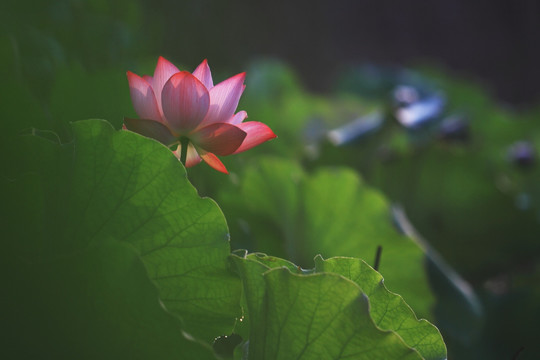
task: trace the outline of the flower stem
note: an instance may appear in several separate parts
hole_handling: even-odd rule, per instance
[[[189,144],[189,138],[183,136],[181,137],[180,138],[181,152],[180,156],[180,160],[183,165],[186,166],[187,153]]]

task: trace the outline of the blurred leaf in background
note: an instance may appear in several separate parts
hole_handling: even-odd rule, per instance
[[[314,256],[320,253],[323,257],[340,256],[351,256],[374,261],[378,245],[383,247],[383,252],[380,270],[392,290],[402,295],[421,317],[429,318],[433,299],[427,283],[423,251],[414,242],[399,234],[392,224],[389,205],[381,194],[366,187],[356,173],[347,169],[321,169],[313,174],[306,173],[298,164],[288,160],[259,157],[256,163],[246,167],[241,175],[239,187],[220,192],[218,199],[228,218],[233,239],[233,247],[245,247],[288,259],[304,267],[308,267]]]

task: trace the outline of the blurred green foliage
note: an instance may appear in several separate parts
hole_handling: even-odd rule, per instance
[[[402,295],[420,316],[429,318],[433,301],[429,288],[423,261],[423,252],[414,242],[398,233],[391,223],[390,210],[388,204],[382,195],[364,185],[357,174],[347,169],[324,168],[313,174],[306,174],[295,162],[259,156],[254,164],[247,166],[239,175],[239,187],[220,188],[217,200],[227,217],[232,236],[232,245],[237,248],[245,247],[253,251],[259,251],[288,259],[303,267],[310,267],[315,256],[320,253],[323,257],[340,256],[351,256],[365,259],[373,264],[378,245],[383,248],[380,270],[392,290]]]

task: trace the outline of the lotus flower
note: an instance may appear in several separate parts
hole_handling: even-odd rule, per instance
[[[245,72],[238,74],[214,86],[209,66],[206,59],[191,73],[179,70],[171,63],[160,56],[153,77],[146,75],[141,77],[128,70],[127,74],[132,102],[139,119],[124,118],[124,128],[157,140],[172,149],[176,156],[184,162],[187,168],[193,166],[203,160],[213,168],[224,173],[228,173],[225,167],[216,155],[222,156],[242,152],[276,137],[269,127],[259,122],[243,122],[248,114],[244,111],[235,112],[244,89]],[[187,147],[187,152],[183,151],[182,147]]]

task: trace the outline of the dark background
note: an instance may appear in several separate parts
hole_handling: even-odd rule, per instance
[[[159,22],[164,32],[158,47],[169,55],[190,64],[197,65],[203,53],[209,60],[231,65],[256,56],[276,56],[292,64],[310,89],[325,92],[331,87],[335,74],[348,64],[370,62],[386,65],[414,65],[435,62],[483,84],[502,101],[515,104],[531,104],[539,99],[540,65],[540,2],[535,0],[511,1],[464,0],[446,1],[357,1],[353,0],[271,1],[158,0],[145,2],[147,13],[166,18]]]

